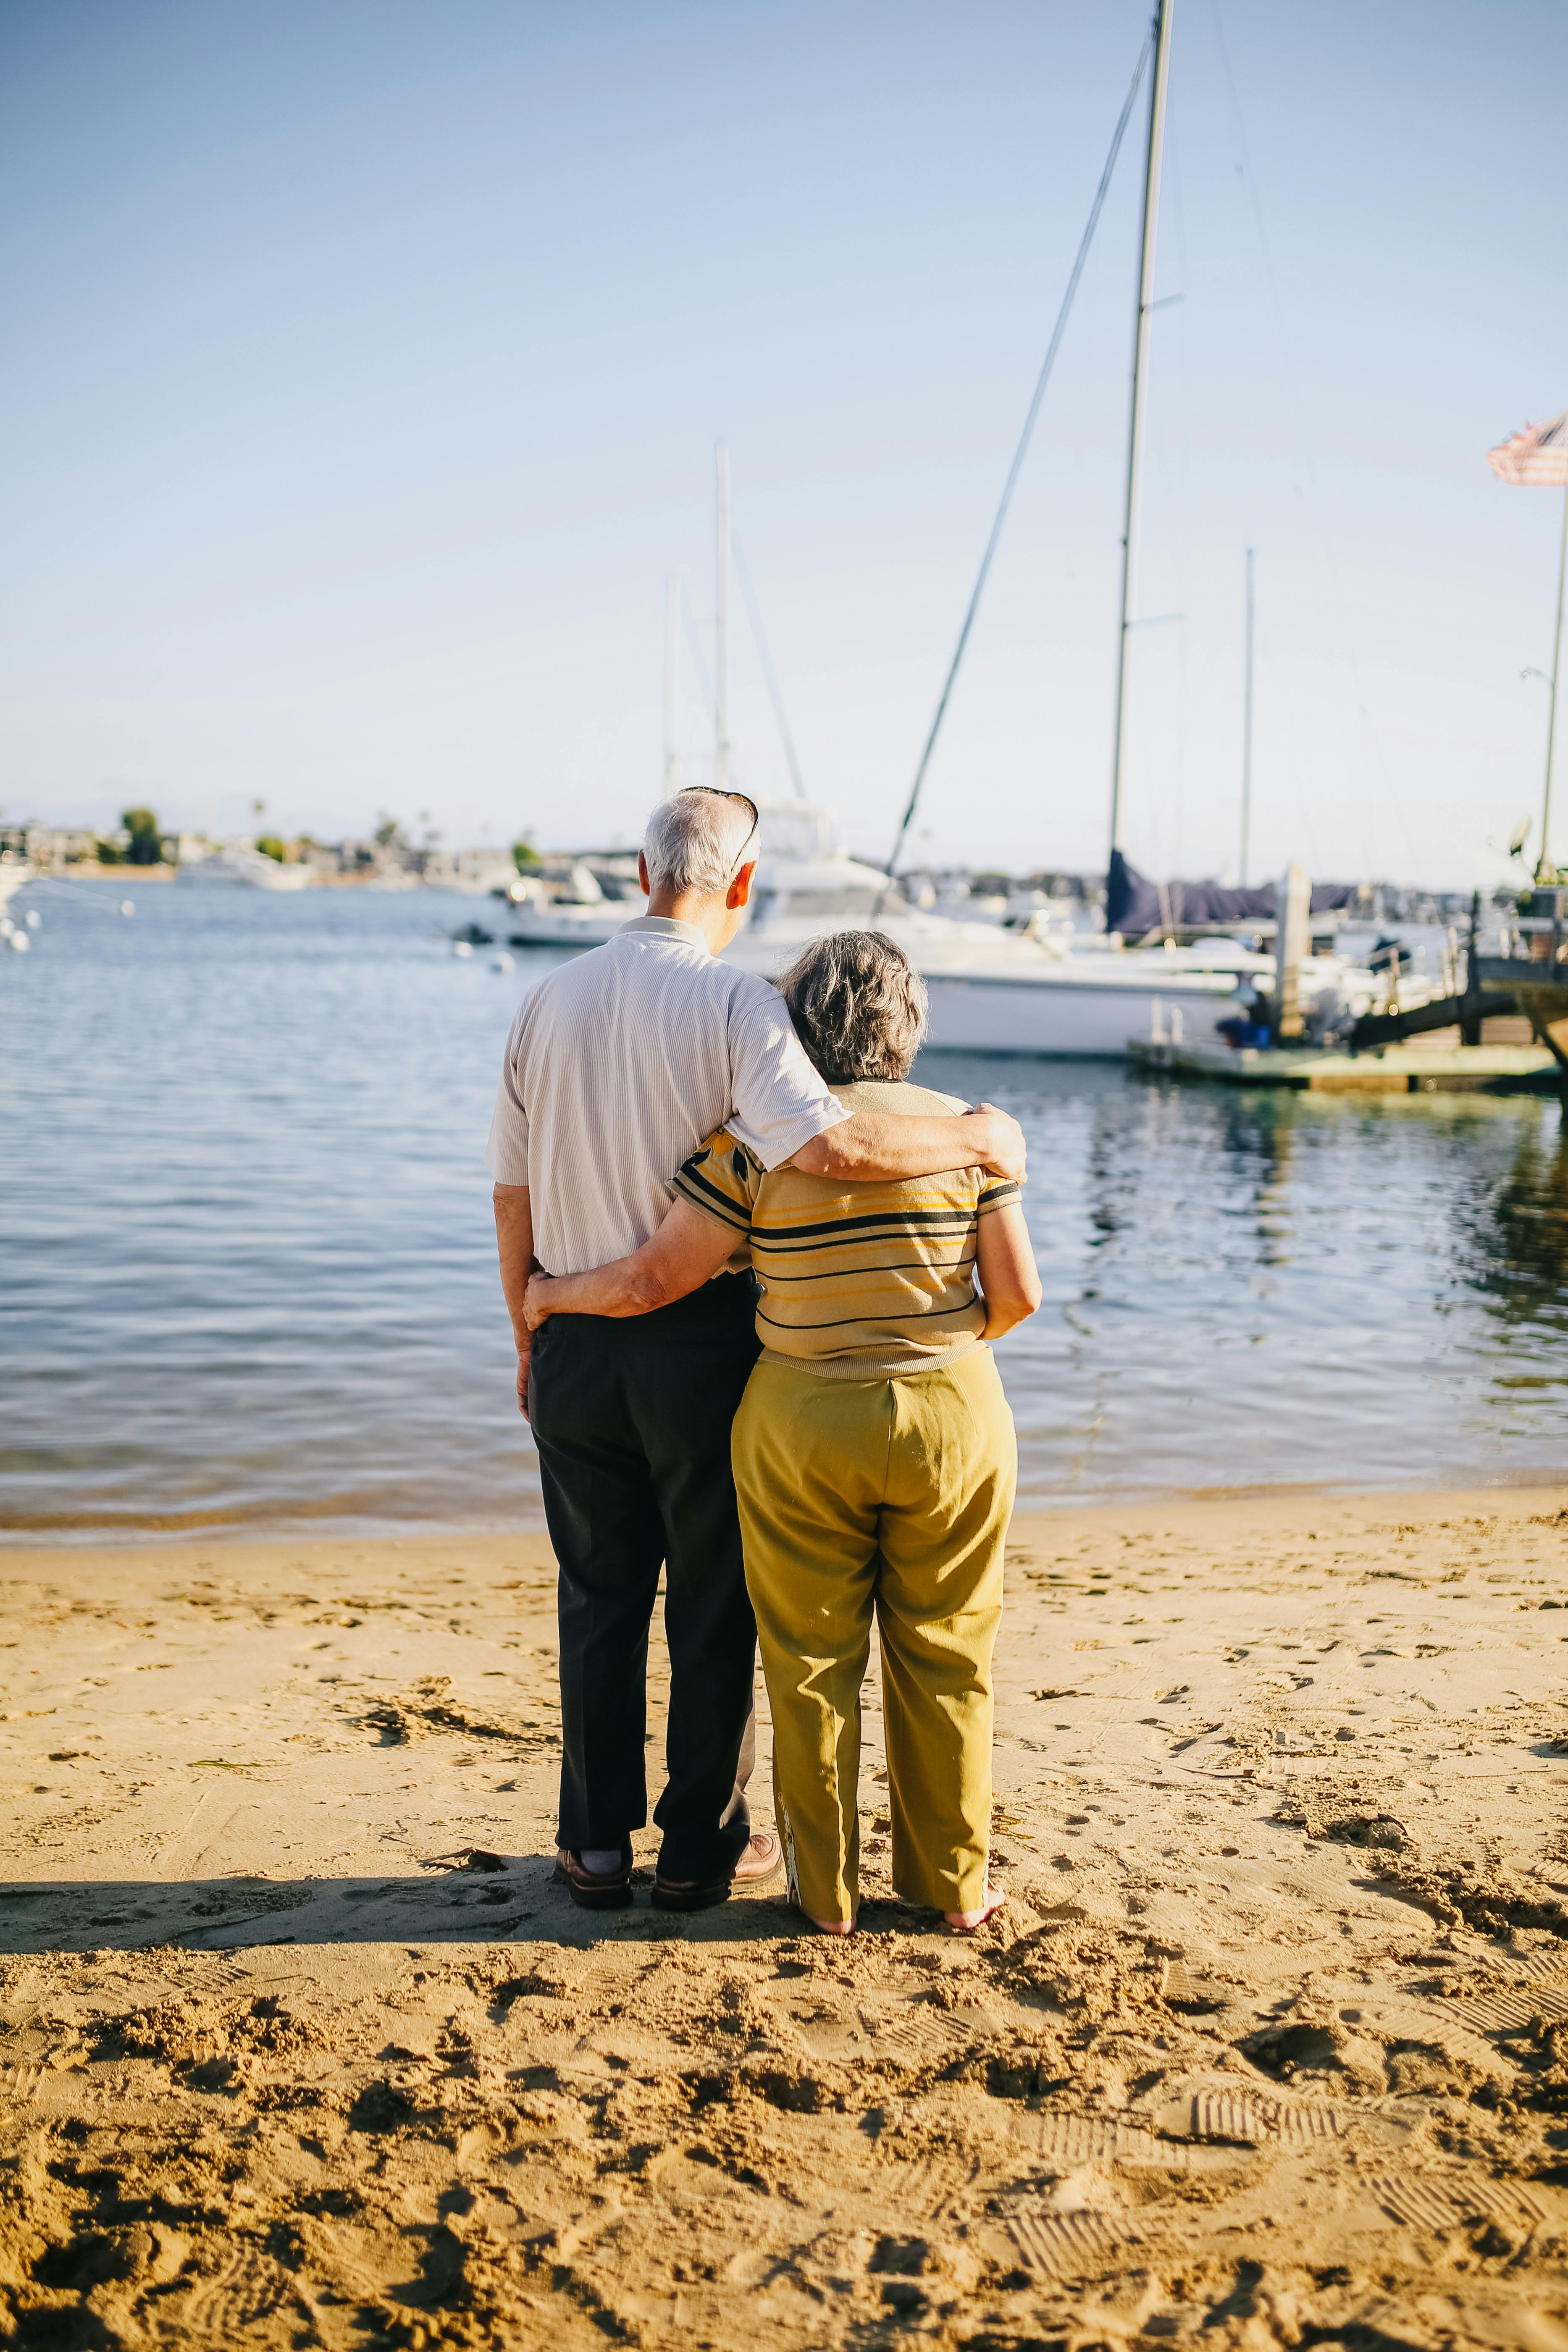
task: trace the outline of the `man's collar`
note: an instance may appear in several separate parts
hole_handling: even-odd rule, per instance
[[[710,952],[707,938],[697,926],[673,918],[645,915],[630,920],[621,927],[620,936],[644,934],[674,940],[700,948],[705,952]]]

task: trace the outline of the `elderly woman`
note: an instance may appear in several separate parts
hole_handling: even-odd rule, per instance
[[[972,1169],[902,1182],[849,1184],[783,1168],[769,1172],[725,1130],[716,1131],[678,1173],[674,1205],[657,1234],[635,1255],[582,1276],[533,1278],[526,1297],[531,1325],[559,1312],[632,1316],[684,1295],[748,1254],[760,1286],[757,1326],[763,1347],[733,1424],[732,1448],[749,1588],[756,1615],[773,1723],[775,1798],[795,1900],[821,1931],[847,1935],[858,1911],[860,1697],[874,1614],[881,1637],[894,1888],[907,1900],[940,1908],[955,1929],[976,1927],[1003,1899],[988,1884],[993,1646],[1001,1612],[1004,1544],[1016,1482],[1015,1430],[988,1342],[1036,1310],[1041,1292],[1016,1186]],[[879,932],[842,932],[813,944],[778,983],[805,1051],[848,1109],[920,1116],[964,1107],[907,1082],[925,1025],[925,988],[900,949]]]

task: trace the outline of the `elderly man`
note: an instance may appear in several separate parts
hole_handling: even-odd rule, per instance
[[[652,1235],[670,1206],[673,1176],[712,1129],[726,1125],[763,1163],[852,1181],[889,1181],[975,1165],[1021,1179],[1025,1147],[1016,1122],[988,1106],[959,1118],[848,1114],[805,1058],[777,992],[764,981],[716,960],[740,929],[755,871],[756,807],[743,795],[689,787],[654,811],[638,868],[649,909],[602,947],[550,973],[525,1000],[510,1030],[486,1160],[493,1178],[501,1278],[518,1351],[517,1397],[537,1444],[547,1521],[558,1564],[563,1740],[557,1873],[580,1906],[608,1909],[630,1903],[631,1832],[646,1823],[646,1674],[649,1628],[662,1563],[670,1679],[665,1788],[654,1817],[663,1834],[652,1900],[666,1908],[695,1909],[725,1900],[733,1884],[771,1878],[782,1859],[775,1836],[752,1832],[747,1803],[755,1630],[745,1586],[731,1460],[731,1425],[756,1354],[753,1280],[742,1259],[689,1296],[632,1319],[557,1316],[531,1339],[523,1310],[530,1269],[574,1274],[632,1253]]]

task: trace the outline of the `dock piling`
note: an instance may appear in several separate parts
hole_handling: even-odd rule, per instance
[[[1459,1017],[1461,1045],[1468,1047],[1477,1047],[1481,1044],[1483,1018],[1479,947],[1480,911],[1480,891],[1473,891],[1466,962],[1466,977]]]
[[[1275,1035],[1281,1039],[1300,1038],[1305,1026],[1300,1006],[1300,974],[1301,963],[1310,951],[1310,881],[1294,858],[1279,886],[1276,903],[1279,912],[1276,940]]]

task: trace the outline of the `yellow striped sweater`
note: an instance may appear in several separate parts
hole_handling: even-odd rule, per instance
[[[765,1358],[828,1376],[876,1379],[924,1370],[973,1349],[986,1318],[973,1279],[980,1216],[1018,1198],[1018,1187],[973,1169],[891,1183],[847,1182],[805,1174],[787,1165],[768,1172],[727,1130],[712,1133],[674,1179],[679,1196],[747,1241],[762,1292],[756,1322]],[[847,1110],[912,1116],[963,1112],[963,1102],[909,1084],[870,1081],[834,1087]]]

